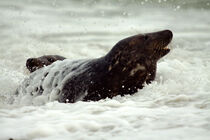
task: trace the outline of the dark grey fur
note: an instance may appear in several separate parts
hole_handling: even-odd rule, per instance
[[[60,74],[61,80],[56,83],[55,86],[50,86],[51,89],[56,88],[57,85],[62,84],[61,88],[59,89],[58,96],[58,102],[68,102],[72,103],[79,100],[86,101],[90,100],[95,101],[106,98],[111,98],[118,95],[122,96],[127,94],[131,94],[135,93],[139,89],[143,88],[144,83],[149,83],[155,78],[156,72],[156,64],[159,59],[167,54],[171,50],[166,47],[172,39],[172,32],[168,30],[163,31],[145,34],[141,34],[129,37],[118,42],[107,55],[97,59],[78,61],[76,66],[73,66],[73,63],[67,66],[63,66],[59,72],[54,77]],[[57,65],[62,62],[59,62],[49,67],[45,73],[44,77],[48,77],[50,72],[53,67]],[[41,83],[37,89],[42,89],[36,91],[40,94],[45,90]],[[42,72],[37,71],[28,81],[33,81],[34,77]],[[30,82],[27,84],[30,85]]]

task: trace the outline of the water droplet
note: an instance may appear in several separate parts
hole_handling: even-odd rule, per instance
[[[66,99],[66,103],[70,102],[69,101],[69,99]]]
[[[123,14],[124,16],[128,14],[124,11]]]

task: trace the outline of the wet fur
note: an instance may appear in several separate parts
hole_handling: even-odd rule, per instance
[[[96,101],[106,98],[111,98],[118,95],[122,96],[127,94],[131,94],[136,93],[138,89],[142,89],[145,83],[149,84],[153,80],[155,79],[156,71],[156,65],[158,60],[162,57],[166,55],[170,50],[168,49],[164,49],[170,42],[172,38],[172,32],[167,30],[164,31],[156,32],[155,33],[141,34],[124,39],[118,42],[112,49],[108,54],[103,57],[95,59],[79,62],[82,63],[73,69],[70,64],[63,72],[65,73],[67,71],[68,67],[71,68],[71,72],[75,70],[77,74],[75,74],[68,78],[63,84],[62,88],[57,95],[59,95],[58,100],[60,102],[68,102],[72,103],[80,100],[87,101],[91,100]],[[40,74],[37,71],[36,74]],[[42,91],[46,89],[42,89]]]
[[[31,72],[37,71],[36,70],[41,68],[45,66],[47,66],[58,60],[63,60],[67,58],[57,55],[45,55],[37,58],[31,58],[27,59],[26,64],[27,69]]]

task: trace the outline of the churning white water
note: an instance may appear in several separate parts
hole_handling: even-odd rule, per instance
[[[210,0],[118,0],[114,1],[108,0],[13,0],[0,0],[0,140],[6,140],[10,138],[17,140],[94,140],[104,140],[108,139],[119,140],[166,140],[170,139],[175,140],[210,140],[210,17]],[[16,89],[29,74],[25,66],[27,58],[51,54],[55,54],[63,56],[73,60],[85,58],[95,58],[105,55],[112,47],[117,42],[125,37],[141,33],[157,31],[166,29],[173,30],[174,36],[173,41],[170,46],[171,51],[167,56],[160,60],[158,64],[156,80],[134,95],[122,97],[118,96],[112,99],[107,99],[96,102],[79,102],[72,104],[67,104],[49,101],[41,106],[39,102],[32,105],[10,104],[10,101],[14,96]]]

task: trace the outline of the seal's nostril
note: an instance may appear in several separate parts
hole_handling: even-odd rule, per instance
[[[33,59],[31,58],[30,57],[27,61],[27,63],[29,63],[33,62]]]
[[[170,38],[174,37],[173,36],[173,35],[172,31],[168,30],[165,30],[165,31]]]

